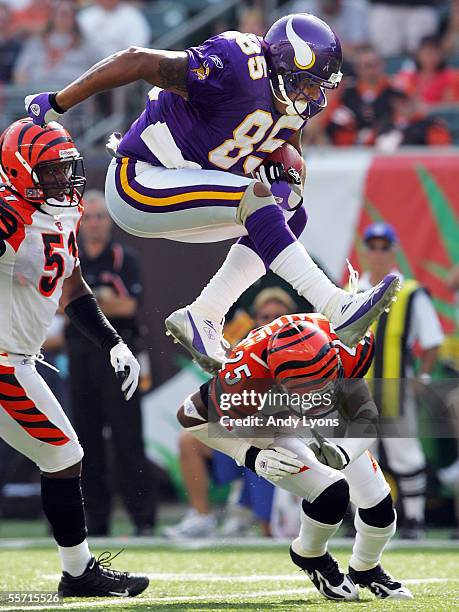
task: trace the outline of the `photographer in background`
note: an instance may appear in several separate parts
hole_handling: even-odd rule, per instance
[[[69,325],[66,335],[70,364],[70,391],[74,424],[80,440],[85,449],[83,484],[89,535],[107,535],[109,531],[110,515],[113,497],[109,480],[106,441],[109,428],[114,467],[118,488],[126,509],[135,527],[135,535],[150,535],[155,522],[156,490],[155,477],[145,455],[143,443],[140,398],[138,392],[126,403],[117,385],[112,384],[113,373],[106,361],[74,326]],[[97,297],[100,307],[111,322],[115,324],[121,337],[138,351],[140,337],[137,313],[143,290],[137,255],[112,239],[112,224],[102,192],[89,191],[85,198],[85,210],[80,232],[80,261],[86,280]]]

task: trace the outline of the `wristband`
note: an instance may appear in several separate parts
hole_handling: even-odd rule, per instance
[[[59,92],[53,92],[49,94],[49,102],[53,110],[60,114],[63,114],[67,111],[61,107],[59,105],[56,100],[56,97]]]
[[[255,462],[257,457],[260,452],[261,449],[258,448],[253,446],[250,446],[246,453],[244,464],[247,468],[256,473],[255,466]]]

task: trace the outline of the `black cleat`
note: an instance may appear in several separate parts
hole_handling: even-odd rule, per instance
[[[90,560],[84,573],[80,576],[74,577],[64,571],[58,586],[58,591],[65,597],[133,597],[144,591],[149,586],[149,580],[147,576],[143,574],[135,574],[109,569],[111,562],[119,553],[113,556],[108,551],[100,554],[97,560],[93,557]]]
[[[401,583],[397,581],[384,571],[382,567],[379,565],[372,569],[364,571],[357,571],[349,566],[349,575],[356,584],[362,587],[367,588],[377,597],[383,599],[404,600],[413,599],[412,593]]]
[[[291,546],[290,551],[291,558],[294,564],[301,568],[309,577],[320,593],[328,599],[341,601],[348,600],[358,600],[358,591],[355,585],[351,579],[340,571],[337,561],[328,553],[320,557],[309,558],[303,557],[294,552]]]

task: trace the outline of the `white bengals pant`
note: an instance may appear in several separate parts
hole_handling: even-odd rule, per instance
[[[270,443],[262,446],[278,446],[286,448],[297,454],[299,460],[303,461],[305,468],[297,474],[291,475],[273,483],[297,496],[304,498],[311,503],[329,486],[340,479],[345,478],[349,484],[351,502],[360,508],[364,509],[373,507],[383,500],[391,491],[380,467],[370,451],[366,451],[340,472],[319,462],[307,444],[308,440],[300,437],[288,437],[280,436],[266,442]],[[261,446],[262,440],[257,439],[256,445]],[[340,444],[337,438],[334,442]]]
[[[62,408],[44,380],[38,373],[33,360],[22,355],[8,355],[3,352],[0,356],[0,435],[8,444],[33,461],[42,472],[54,473],[73,466],[83,458],[83,451],[76,434]]]

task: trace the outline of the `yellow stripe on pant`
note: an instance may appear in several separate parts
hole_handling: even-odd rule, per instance
[[[120,184],[122,189],[126,195],[145,205],[157,207],[168,206],[196,200],[231,200],[238,201],[244,196],[244,190],[235,192],[215,191],[190,191],[191,187],[183,187],[184,193],[162,197],[156,197],[143,194],[132,187],[129,181],[127,170],[129,158],[125,157],[121,159],[120,180]]]

